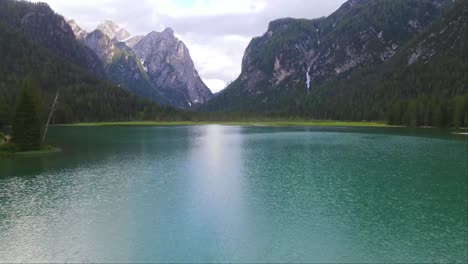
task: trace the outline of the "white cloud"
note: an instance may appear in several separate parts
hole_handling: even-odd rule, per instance
[[[197,34],[189,34],[178,36],[188,46],[192,58],[200,75],[210,89],[214,92],[218,92],[220,88],[224,88],[224,86],[220,86],[220,81],[216,87],[210,85],[207,79],[211,79],[222,80],[225,84],[237,78],[241,68],[241,63],[245,47],[249,44],[250,38],[239,36],[226,35],[214,36],[207,39]]]
[[[106,19],[111,19],[124,27],[133,34],[145,34],[154,30],[159,31],[169,26],[173,28],[179,38],[186,43],[199,74],[209,88],[216,92],[238,76],[240,72],[243,53],[251,38],[262,34],[267,30],[268,22],[275,19],[284,17],[307,18],[315,18],[327,15],[337,9],[345,0],[231,0],[142,0],[138,1],[130,0],[42,0],[49,4],[54,10],[70,19],[75,19],[80,26],[89,31],[93,30],[98,23]]]
[[[225,81],[218,79],[204,79],[204,83],[209,87],[210,87],[211,91],[214,93],[218,92],[225,88],[227,83]]]
[[[205,16],[225,14],[236,14],[257,13],[266,8],[266,1],[238,0],[234,1],[230,0],[197,0],[185,1],[163,0],[158,1],[150,1],[158,12],[158,13],[174,17],[201,16]]]

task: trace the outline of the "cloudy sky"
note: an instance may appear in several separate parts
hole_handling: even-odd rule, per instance
[[[48,3],[55,11],[70,19],[74,19],[83,28],[89,31],[93,30],[99,22],[108,19],[112,20],[126,28],[133,35],[149,33],[154,30],[160,31],[167,27],[173,28],[177,37],[186,43],[189,49],[197,69],[203,80],[212,91],[216,92],[224,88],[226,84],[235,79],[240,73],[243,54],[245,49],[252,37],[261,35],[267,30],[268,22],[275,19],[284,17],[305,18],[315,18],[328,15],[338,8],[346,0],[98,0],[40,0]]]

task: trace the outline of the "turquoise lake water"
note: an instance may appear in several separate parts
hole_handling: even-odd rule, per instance
[[[334,263],[391,262],[467,262],[468,204],[468,137],[451,134],[442,130],[386,128],[326,128],[246,127],[210,125],[171,127],[53,127],[50,132],[50,143],[63,149],[61,153],[44,156],[0,160],[0,262],[278,262],[330,262]]]

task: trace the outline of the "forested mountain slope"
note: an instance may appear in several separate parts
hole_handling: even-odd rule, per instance
[[[209,110],[245,110],[251,108],[261,108],[282,97],[298,92],[303,93],[302,97],[312,94],[317,86],[328,81],[348,76],[355,71],[373,65],[383,64],[396,54],[398,50],[430,25],[451,2],[447,0],[396,0],[392,1],[382,0],[350,0],[341,6],[336,12],[325,18],[311,20],[286,18],[273,21],[268,25],[268,30],[263,36],[254,38],[246,49],[242,64],[242,71],[238,79],[236,80],[202,109]]]
[[[47,49],[52,53],[65,59],[100,77],[104,77],[104,73],[103,66],[93,51],[88,48],[77,41],[72,30],[63,17],[57,14],[45,3],[33,3],[25,1],[3,0],[0,3],[0,23],[14,30],[28,38],[28,40],[41,46]]]
[[[122,120],[130,120],[146,118],[151,119],[158,119],[162,118],[175,119],[182,118],[181,113],[169,107],[160,107],[149,101],[138,97],[111,84],[100,80],[80,67],[51,53],[48,49],[31,42],[28,38],[13,30],[0,24],[0,52],[2,59],[0,66],[0,123],[9,123],[14,115],[14,109],[16,102],[16,97],[21,87],[23,80],[30,77],[37,79],[42,86],[43,112],[49,110],[56,92],[59,88],[59,100],[53,122],[58,123],[65,123],[87,121]]]
[[[380,1],[349,1],[339,10],[328,18],[309,21],[287,19],[282,22],[298,24],[308,23],[326,25],[326,21],[336,28],[341,24],[343,36],[338,36],[336,43],[330,39],[331,46],[337,46],[341,38],[346,38],[346,29],[354,33],[355,39],[346,41],[349,45],[342,57],[338,51],[332,52],[321,61],[321,56],[317,55],[319,62],[310,68],[310,89],[308,94],[307,87],[307,70],[293,65],[301,57],[294,52],[278,54],[271,76],[267,75],[265,70],[252,64],[251,52],[258,40],[254,39],[247,49],[244,59],[243,70],[240,77],[216,98],[201,108],[207,110],[258,112],[273,116],[347,120],[388,120],[394,124],[438,126],[468,126],[468,111],[467,84],[467,0],[461,0],[454,3],[443,1]],[[347,17],[346,13],[362,14],[370,4],[377,6],[368,15],[380,16],[385,13],[391,17],[380,20],[390,24],[377,26],[373,22],[370,30],[375,29],[376,35],[355,30],[355,24],[367,23],[372,20],[347,20],[347,23],[337,21]],[[288,40],[280,44],[281,50],[300,50],[303,42],[296,42],[296,37],[288,38],[290,32],[284,31],[282,36]],[[282,70],[281,62],[287,59],[293,64],[283,80],[275,84],[275,71]],[[410,4],[416,8],[412,11],[396,9]],[[418,14],[423,14],[415,23],[414,16]],[[353,66],[343,72],[343,65]],[[428,16],[429,12],[423,10],[433,10],[433,16]],[[390,5],[392,12],[387,12],[386,5]],[[322,37],[321,48],[327,42]],[[334,70],[326,70],[330,65],[334,65]],[[408,22],[398,24],[399,19]],[[261,38],[268,38],[269,32]],[[381,11],[376,10],[380,3]]]
[[[377,67],[371,67],[363,69],[348,76],[322,84],[309,96],[300,98],[298,94],[272,104],[267,111],[275,111],[275,104],[277,110],[288,114],[330,119],[363,120],[387,120],[392,124],[400,124],[416,126],[468,126],[468,38],[467,34],[468,26],[468,1],[463,0],[458,2],[426,31],[419,35],[400,49],[396,55],[386,63]],[[288,104],[288,109],[279,106]]]

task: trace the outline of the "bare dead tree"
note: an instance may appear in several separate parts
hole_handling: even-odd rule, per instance
[[[56,104],[58,100],[59,94],[59,89],[57,89],[57,90],[54,101],[49,114],[48,117],[44,132],[42,141],[45,142],[46,136],[47,136],[48,128],[51,118],[55,109]]]

